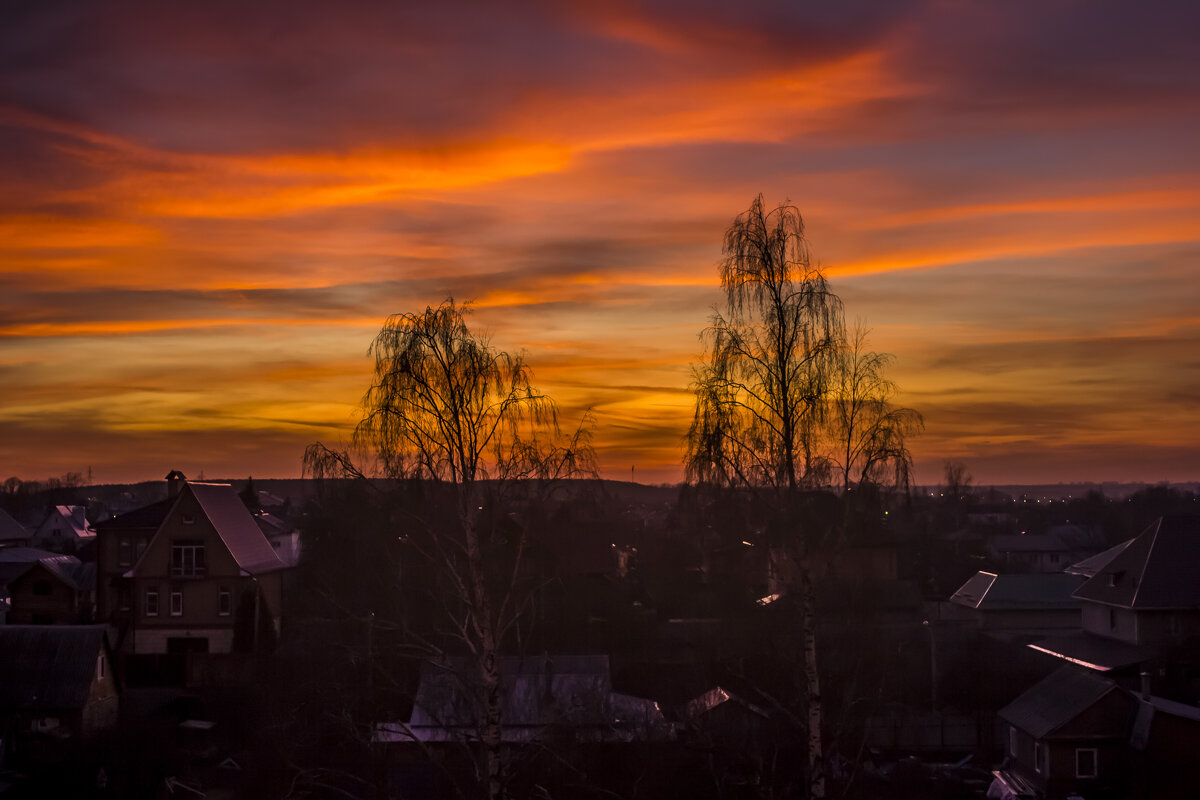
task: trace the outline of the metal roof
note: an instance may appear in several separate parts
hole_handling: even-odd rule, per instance
[[[1079,576],[1062,573],[1001,574],[980,571],[969,579],[950,597],[950,601],[958,605],[981,610],[1031,610],[1080,608],[1081,603],[1071,595],[1085,579]]]
[[[1094,705],[1110,692],[1123,692],[1114,682],[1071,666],[1063,666],[1026,691],[997,713],[1000,718],[1038,739],[1043,739],[1074,719]]]
[[[1031,643],[1027,647],[1097,671],[1105,672],[1139,664],[1155,657],[1159,653],[1155,648],[1133,645],[1084,632],[1080,632],[1064,636],[1050,638]]]
[[[1128,547],[1135,540],[1129,539],[1098,554],[1073,564],[1063,571],[1069,574],[1080,575],[1088,578],[1092,577]]]
[[[252,575],[282,569],[284,565],[242,501],[229,484],[187,483],[186,490],[192,492],[207,517],[241,569]]]
[[[103,626],[11,625],[0,627],[0,709],[23,710],[80,709],[86,704],[98,659],[104,645],[105,637]]]
[[[1200,515],[1165,516],[1153,523],[1101,568],[1075,592],[1075,598],[1132,609],[1200,609]]]

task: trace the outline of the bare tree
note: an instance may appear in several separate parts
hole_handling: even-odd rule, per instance
[[[848,494],[852,488],[866,485],[908,487],[913,459],[907,445],[907,439],[923,430],[924,422],[920,413],[910,408],[896,408],[893,402],[898,390],[896,384],[885,376],[886,370],[894,358],[889,354],[867,350],[867,330],[859,324],[840,350],[830,405],[829,429],[835,466],[841,475],[843,493]]]
[[[501,746],[503,703],[499,660],[505,638],[517,625],[529,601],[517,592],[523,539],[501,548],[487,522],[494,517],[498,494],[515,485],[547,486],[560,479],[594,472],[587,419],[570,438],[560,434],[554,402],[532,386],[530,370],[522,357],[494,349],[487,338],[471,332],[466,323],[467,308],[449,299],[436,308],[390,317],[368,350],[375,360],[374,379],[363,400],[363,418],[355,430],[355,444],[375,458],[385,477],[433,483],[451,503],[450,531],[424,521],[431,533],[421,545],[439,575],[440,600],[452,634],[471,655],[482,695],[480,780],[490,799],[503,793]],[[362,475],[349,455],[317,444],[305,451],[306,472],[315,475]]]
[[[800,490],[823,485],[828,475],[828,461],[820,455],[818,438],[824,419],[844,328],[841,301],[829,288],[820,269],[812,265],[799,212],[792,204],[766,211],[760,194],[726,231],[720,274],[726,302],[724,311],[715,311],[709,328],[702,335],[708,344],[708,359],[694,373],[695,415],[687,437],[686,471],[690,480],[714,485],[769,490],[791,535],[790,552],[797,569],[801,601],[801,623],[806,687],[810,797],[821,798],[825,793],[820,682],[816,654],[816,623],[808,557],[816,531],[802,520]]]

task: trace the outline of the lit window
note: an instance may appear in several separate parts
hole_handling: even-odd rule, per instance
[[[206,574],[205,551],[203,542],[195,541],[180,541],[172,543],[171,558],[171,577],[202,577]]]
[[[158,616],[159,612],[159,592],[155,589],[146,590],[145,599],[145,616]]]
[[[1076,762],[1076,778],[1095,778],[1098,774],[1098,751],[1094,748],[1080,748],[1075,750]]]
[[[230,588],[225,586],[219,588],[218,597],[218,614],[222,616],[229,616],[232,612],[232,592]]]
[[[170,593],[170,612],[171,616],[181,616],[183,613],[183,593],[180,591],[174,591]]]

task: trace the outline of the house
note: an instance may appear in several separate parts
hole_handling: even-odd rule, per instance
[[[996,561],[1005,565],[1006,570],[1017,572],[1061,572],[1068,566],[1103,550],[1103,543],[1096,532],[1072,525],[1059,525],[1040,533],[1004,534],[992,536],[986,545],[990,556]]]
[[[995,781],[987,796],[1007,800],[1026,797],[1059,800],[1074,796],[1127,796],[1130,776],[1130,756],[1129,739],[1139,706],[1134,696],[1112,681],[1085,669],[1067,665],[1050,674],[999,711],[998,716],[1005,728],[1001,739],[1005,744],[1005,758],[1001,768],[994,772]]]
[[[8,615],[9,624],[59,625],[88,624],[93,621],[94,609],[95,564],[81,562],[73,556],[59,555],[40,559],[28,567],[24,573],[9,582],[10,607]]]
[[[96,621],[109,625],[115,648],[122,651],[125,638],[132,624],[133,602],[132,578],[126,576],[144,552],[177,498],[181,487],[187,481],[182,472],[173,469],[166,477],[167,495],[165,499],[120,514],[96,524]]]
[[[22,575],[34,564],[42,559],[56,557],[56,553],[36,548],[18,546],[0,547],[0,623],[4,623],[9,607],[10,600],[8,592],[8,587],[11,581]]]
[[[184,659],[191,653],[227,653],[262,649],[266,639],[278,633],[282,594],[281,573],[284,566],[242,502],[229,484],[185,483],[181,485],[163,519],[132,567],[122,576],[128,580],[129,626],[121,650],[135,656],[173,656]]]
[[[0,509],[0,548],[6,547],[29,546],[32,534],[9,514],[4,509]]]
[[[605,743],[668,739],[670,730],[657,703],[651,700],[613,692],[607,655],[553,655],[526,657],[502,657],[499,671],[503,685],[502,740],[508,743],[533,743],[551,737],[568,737],[579,743]],[[380,723],[375,732],[375,741],[389,743],[477,741],[483,713],[475,676],[478,668],[469,659],[450,659],[446,664],[423,662],[410,722]]]
[[[1000,574],[981,570],[965,582],[942,607],[941,619],[967,621],[978,629],[994,635],[1015,636],[1045,634],[1062,629],[1077,631],[1081,623],[1080,602],[1072,594],[1086,580],[1082,576],[1060,573]]]
[[[5,745],[2,751],[11,764],[24,764],[37,755],[80,739],[89,739],[113,728],[117,722],[119,707],[119,689],[113,674],[107,638],[102,626],[11,626],[0,626],[0,735]]]
[[[94,541],[95,531],[86,518],[86,507],[76,505],[57,505],[51,507],[43,521],[35,530],[31,538],[31,545],[60,553],[74,553],[89,545]]]
[[[1049,639],[1029,645],[1035,649],[1102,672],[1125,671],[1136,674],[1141,666],[1160,659],[1190,638],[1200,636],[1200,582],[1195,578],[1200,565],[1200,516],[1183,515],[1161,517],[1135,538],[1104,553],[1110,557],[1102,564],[1099,556],[1073,566],[1073,570],[1093,573],[1073,594],[1081,603],[1081,631],[1074,635]]]

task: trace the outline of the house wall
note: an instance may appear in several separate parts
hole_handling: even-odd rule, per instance
[[[1138,644],[1138,624],[1137,615],[1132,610],[1088,602],[1084,602],[1082,610],[1083,630],[1106,638],[1115,639],[1131,644]]]
[[[139,655],[163,655],[168,653],[168,639],[207,639],[206,653],[227,654],[233,652],[234,631],[232,626],[226,627],[197,627],[166,627],[138,628],[133,635],[132,651]]]
[[[1123,786],[1129,776],[1128,741],[1080,739],[1047,742],[1049,753],[1048,773],[1045,777],[1045,786],[1049,797],[1064,797],[1074,792],[1086,797],[1091,796],[1100,786],[1115,787]],[[1097,753],[1096,765],[1098,774],[1096,778],[1076,778],[1076,749],[1087,749],[1095,749]]]
[[[1157,644],[1178,642],[1190,637],[1200,635],[1200,612],[1192,610],[1175,610],[1171,611],[1137,611],[1137,632],[1139,644]]]
[[[240,575],[240,569],[196,499],[185,491],[168,514],[136,566],[133,582],[133,599],[136,630],[132,640],[133,652],[139,654],[166,653],[166,638],[190,635],[209,638],[208,652],[226,653],[231,651],[237,605],[251,579]],[[181,541],[203,543],[205,567],[202,577],[171,577],[172,544]],[[230,591],[230,614],[220,614],[219,603],[222,590]],[[148,614],[147,591],[156,591],[158,598],[157,615]],[[171,614],[172,594],[176,592],[182,595],[182,614]]]
[[[8,617],[8,624],[70,624],[79,622],[78,592],[38,564],[9,584],[11,606]],[[34,592],[37,585],[42,582],[49,583],[50,594],[40,595]]]

